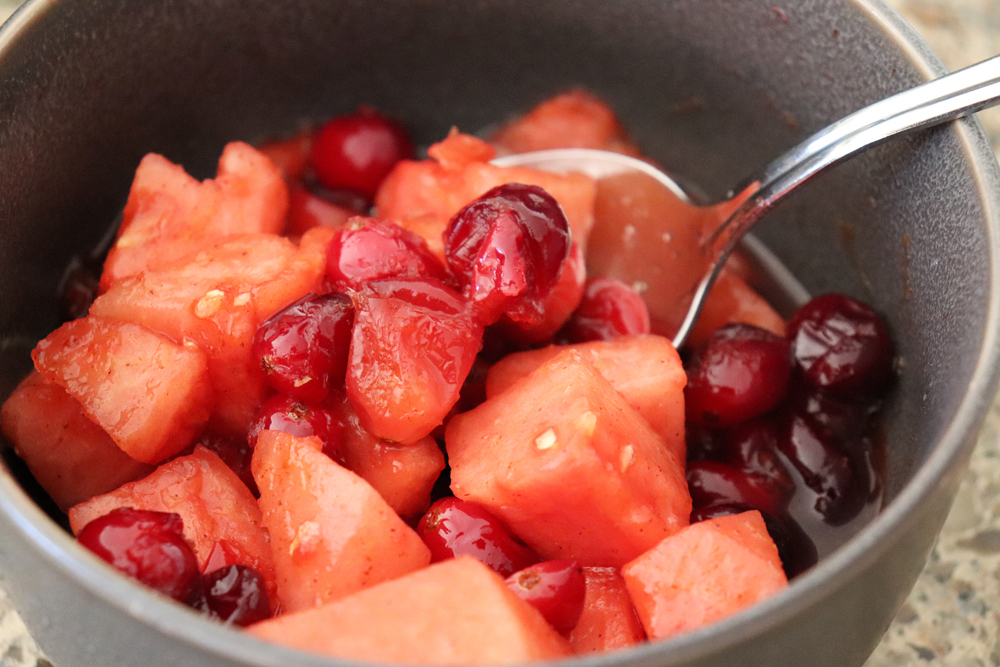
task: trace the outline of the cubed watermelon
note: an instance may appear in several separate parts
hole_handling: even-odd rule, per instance
[[[540,366],[527,378],[469,412],[453,417],[446,430],[446,444],[452,471],[452,489],[457,497],[482,504],[539,554],[546,559],[574,558],[589,566],[621,566],[688,524],[691,507],[682,461],[667,447],[644,420],[578,350],[567,350]]]
[[[243,564],[260,572],[267,584],[273,605],[276,588],[275,568],[268,536],[263,527],[261,513],[253,496],[239,478],[219,457],[202,447],[196,447],[192,454],[176,458],[160,467],[146,478],[126,485],[110,493],[95,497],[69,510],[69,521],[74,534],[78,534],[87,523],[120,507],[176,513],[183,519],[185,538],[191,543],[203,573],[220,564]],[[227,553],[222,562],[219,558],[219,551]]]
[[[206,240],[232,234],[280,232],[284,225],[288,202],[287,188],[277,167],[264,155],[245,143],[233,142],[226,146],[221,156],[216,179],[199,182],[187,175],[183,168],[156,154],[147,154],[137,170],[125,209],[116,242],[109,253],[101,280],[102,292],[117,280],[148,270],[157,268],[197,250]]]
[[[623,567],[622,572],[639,616],[650,639],[662,639],[726,617],[773,595],[788,584],[777,549],[769,535],[760,513],[754,510],[698,522],[664,540],[654,548]]]
[[[123,484],[143,477],[154,470],[153,466],[134,460],[122,451],[106,432],[85,416],[81,404],[60,386],[46,380],[37,372],[32,372],[15,390],[0,409],[0,426],[4,436],[13,446],[15,451],[25,462],[34,477],[61,509],[65,510],[94,496],[112,491]]]
[[[257,637],[299,649],[357,662],[392,664],[468,665],[521,664],[567,657],[572,654],[566,640],[547,624],[536,609],[516,596],[495,572],[470,556],[439,563],[317,608],[285,615],[253,625],[247,630]]]
[[[319,606],[381,582],[401,576],[430,564],[430,552],[413,529],[408,527],[369,484],[322,453],[322,442],[318,437],[298,438],[282,432],[264,430],[258,438],[252,462],[253,475],[260,491],[259,505],[263,513],[263,522],[270,534],[278,581],[278,599],[283,610],[292,612]]]
[[[569,636],[570,645],[578,655],[603,652],[628,647],[645,640],[645,632],[637,615],[620,571],[616,568],[603,568],[585,567],[583,570],[586,588],[583,611],[579,621]]]
[[[509,355],[491,367],[487,378],[486,391],[488,398],[498,395],[545,363],[568,348],[580,351],[627,401],[645,419],[679,460],[685,460],[684,417],[685,411],[683,390],[686,383],[686,375],[679,356],[668,339],[654,335],[637,335],[567,346],[553,346]]]
[[[786,335],[786,324],[783,318],[751,287],[735,272],[725,267],[709,292],[698,319],[690,332],[685,344],[692,348],[698,348],[716,330],[728,324],[737,323],[750,324],[772,332],[781,337]]]
[[[80,403],[86,416],[106,431],[120,448],[133,459],[147,463],[157,463],[184,450],[203,429],[215,399],[204,354],[196,346],[182,345],[141,325],[92,315],[65,324],[39,343],[32,354],[36,368],[46,379],[59,385]]]

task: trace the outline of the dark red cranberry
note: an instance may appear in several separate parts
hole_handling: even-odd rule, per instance
[[[359,215],[357,211],[319,197],[300,184],[294,184],[289,187],[289,206],[287,216],[287,225],[285,233],[289,235],[300,235],[315,227],[326,227],[337,229],[346,226],[350,218]]]
[[[552,196],[537,186],[510,183],[492,189],[453,216],[444,234],[445,252],[449,267],[461,282],[466,297],[473,303],[482,325],[492,324],[503,314],[520,323],[535,323],[541,320],[542,301],[556,283],[570,250],[570,235],[568,223],[562,209]]]
[[[575,560],[551,560],[532,565],[515,573],[507,578],[507,584],[520,598],[532,604],[559,633],[568,634],[578,623],[582,613],[586,589],[584,576],[579,562]]]
[[[642,297],[624,283],[614,278],[598,277],[589,279],[586,284],[581,302],[563,329],[559,337],[570,343],[579,343],[600,340],[608,340],[623,336],[649,333],[650,329],[649,313]]]
[[[786,576],[790,579],[816,564],[818,560],[818,552],[814,543],[796,521],[787,514],[777,516],[762,512],[761,514],[768,532],[777,548]],[[755,509],[747,505],[736,503],[720,503],[703,507],[693,511],[690,518],[692,523],[749,511]]]
[[[789,322],[788,336],[795,363],[802,374],[813,386],[826,391],[849,395],[874,396],[884,391],[892,372],[893,347],[885,326],[877,314],[865,304],[840,294],[829,294],[815,298],[800,308]]]
[[[863,494],[854,493],[854,476],[849,459],[840,452],[834,442],[827,438],[807,419],[800,415],[791,414],[778,441],[778,447],[801,475],[806,486],[816,494],[814,508],[826,522],[832,525],[840,525],[853,517],[860,508],[857,500],[864,500]]]
[[[304,402],[318,402],[323,400],[331,389],[343,387],[354,318],[354,307],[349,297],[340,293],[318,295],[310,294],[275,314],[258,328],[254,337],[252,351],[269,384],[277,391]]]
[[[727,455],[725,462],[743,471],[764,477],[787,498],[791,497],[795,489],[795,484],[777,452],[779,434],[778,427],[774,420],[765,417],[753,418],[726,430],[724,437]]]
[[[241,564],[234,564],[210,572],[204,576],[198,589],[194,594],[191,606],[222,622],[239,626],[246,626],[271,617],[270,606],[264,578],[257,570]]]
[[[854,400],[819,390],[802,381],[793,383],[789,391],[789,402],[790,409],[810,420],[821,432],[826,437],[842,443],[852,442],[862,437],[868,426],[871,417],[877,410],[877,403]]]
[[[420,236],[391,222],[368,218],[354,218],[348,226],[335,234],[327,248],[326,280],[333,289],[359,289],[368,281],[399,277],[430,278],[446,282],[449,278],[446,269]]]
[[[421,519],[418,525],[418,533],[431,551],[432,563],[464,555],[471,555],[486,564],[505,578],[539,560],[532,550],[516,541],[501,523],[480,505],[449,496],[435,502]]]
[[[332,118],[323,125],[316,137],[311,154],[311,162],[317,178],[324,187],[332,189],[346,189],[373,198],[384,178],[400,160],[413,158],[413,145],[407,131],[401,124],[366,107],[360,107],[356,113]]]
[[[789,495],[786,489],[777,486],[764,476],[738,469],[730,465],[713,461],[701,461],[689,462],[686,473],[689,489],[694,509],[724,503],[739,503],[767,513],[778,514],[786,509]]]
[[[777,406],[785,395],[790,375],[787,341],[768,331],[746,324],[731,324],[716,330],[692,357],[688,371],[688,383],[685,389],[687,419],[696,425],[713,428],[724,428],[764,413]]]
[[[248,432],[248,442],[251,448],[255,446],[261,430],[281,431],[297,437],[317,436],[322,440],[324,453],[339,463],[344,463],[341,447],[345,427],[336,411],[321,405],[303,403],[283,394],[277,394],[266,400],[259,410]]]
[[[199,444],[216,454],[240,479],[245,484],[255,497],[259,497],[259,491],[251,471],[252,450],[245,438],[237,438],[211,433],[204,433],[201,438]]]
[[[120,571],[148,586],[182,602],[188,599],[199,577],[198,562],[193,550],[183,536],[183,521],[178,514],[123,508],[118,508],[88,523],[76,538],[81,544]]]

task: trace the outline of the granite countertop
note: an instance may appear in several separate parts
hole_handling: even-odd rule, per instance
[[[897,667],[924,664],[946,667],[977,667],[1000,666],[1000,399],[992,406],[959,494],[925,570],[883,640],[864,667]],[[888,0],[924,37],[952,70],[1000,53],[1000,0]],[[51,667],[28,634],[2,587],[0,587],[0,667]],[[995,150],[1000,152],[1000,107],[979,114]],[[15,0],[0,0],[0,22],[20,4]]]

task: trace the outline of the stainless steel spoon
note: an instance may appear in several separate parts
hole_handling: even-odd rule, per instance
[[[772,162],[758,175],[746,180],[743,186],[733,189],[724,201],[715,203],[712,207],[723,206],[751,188],[752,194],[701,244],[708,269],[694,291],[684,319],[673,338],[673,344],[678,348],[685,341],[701,310],[708,292],[740,238],[791,192],[826,168],[893,137],[973,113],[1000,102],[1000,55],[882,100],[851,114],[813,135]],[[499,166],[524,166],[559,172],[581,172],[598,179],[630,171],[642,172],[653,178],[690,206],[703,208],[671,177],[643,161],[613,152],[589,149],[557,149],[505,156],[492,161]]]

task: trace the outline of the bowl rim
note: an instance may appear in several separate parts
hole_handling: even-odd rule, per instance
[[[995,155],[978,120],[971,116],[952,125],[980,194],[990,261],[989,301],[983,341],[975,368],[954,417],[929,456],[895,498],[846,543],[796,579],[784,591],[733,616],[672,638],[598,656],[567,658],[582,664],[620,665],[655,662],[660,665],[682,663],[721,651],[774,629],[833,593],[843,581],[863,572],[889,550],[910,525],[910,517],[923,498],[953,475],[964,470],[986,412],[992,403],[1000,374],[1000,173]],[[7,469],[0,464],[0,511],[48,564],[79,583],[87,593],[127,613],[132,618],[209,654],[259,667],[295,664],[307,667],[366,664],[304,652],[267,642],[211,621],[117,574],[104,562],[79,545],[29,498]],[[926,80],[945,74],[948,70],[914,29],[883,0],[845,0],[868,17]],[[0,28],[0,59],[19,36],[60,0],[27,0]]]

